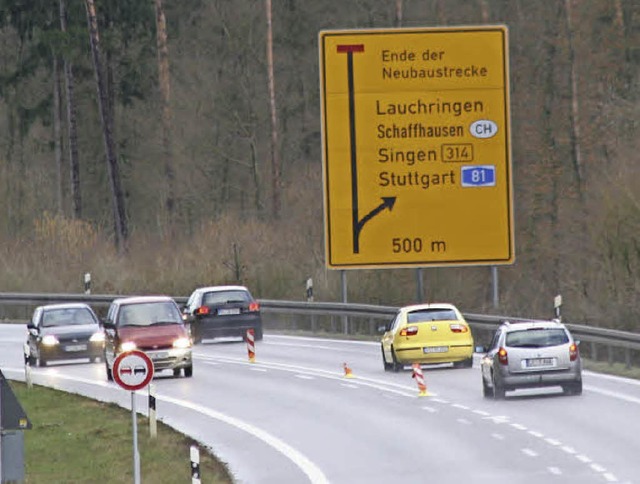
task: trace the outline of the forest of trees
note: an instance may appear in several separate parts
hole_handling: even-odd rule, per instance
[[[91,272],[94,293],[163,293],[187,296],[197,285],[236,282],[248,284],[259,299],[303,299],[306,278],[313,277],[316,300],[341,300],[339,272],[326,269],[324,251],[322,156],[317,32],[324,29],[455,26],[501,24],[509,28],[513,179],[516,263],[499,268],[499,308],[493,308],[490,267],[436,267],[423,269],[426,299],[453,301],[465,312],[488,312],[533,317],[551,317],[554,295],[563,294],[563,316],[569,321],[635,330],[640,326],[640,163],[640,1],[636,0],[285,0],[0,0],[0,291],[82,292],[82,274]],[[398,305],[415,301],[415,269],[348,270],[348,299],[352,302]]]

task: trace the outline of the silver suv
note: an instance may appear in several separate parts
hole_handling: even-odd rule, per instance
[[[504,399],[506,391],[522,388],[531,388],[555,386],[561,386],[565,394],[578,395],[582,393],[582,366],[578,347],[579,342],[574,340],[568,329],[557,320],[549,321],[505,322],[497,330],[481,362],[483,393],[486,398]]]

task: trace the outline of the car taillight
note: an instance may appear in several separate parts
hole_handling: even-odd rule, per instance
[[[450,324],[450,330],[454,333],[464,333],[468,332],[468,327],[464,325],[460,324]]]
[[[507,365],[508,363],[508,357],[507,352],[505,348],[500,348],[498,352],[498,358],[500,363],[504,365]]]
[[[577,359],[578,355],[578,346],[574,343],[572,343],[569,348],[570,357],[570,361],[574,361]]]
[[[251,312],[255,312],[259,311],[259,303],[257,302],[251,302],[249,305],[249,311]]]
[[[208,307],[206,306],[202,306],[198,308],[197,308],[195,312],[196,315],[206,315],[210,312]]]
[[[418,331],[418,326],[410,326],[403,328],[400,333],[400,336],[413,336],[417,335]]]

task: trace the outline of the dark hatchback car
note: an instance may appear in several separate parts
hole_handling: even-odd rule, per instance
[[[99,324],[99,320],[91,307],[83,303],[68,303],[39,306],[35,309],[31,320],[27,325],[28,334],[24,347],[25,362],[30,365],[45,366],[52,360],[88,359],[98,361],[102,358],[104,345],[104,334]]]
[[[192,337],[195,343],[199,343],[206,339],[214,339],[220,337],[245,337],[247,329],[254,329],[254,340],[261,340],[263,336],[263,329],[259,303],[245,286],[233,285],[211,286],[198,288],[192,293],[183,309],[184,319],[190,324]]]

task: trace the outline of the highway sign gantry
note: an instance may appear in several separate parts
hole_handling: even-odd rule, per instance
[[[322,120],[326,263],[331,268],[417,267],[447,265],[487,265],[510,264],[515,261],[511,169],[507,29],[504,25],[455,28],[331,30],[319,33]]]

